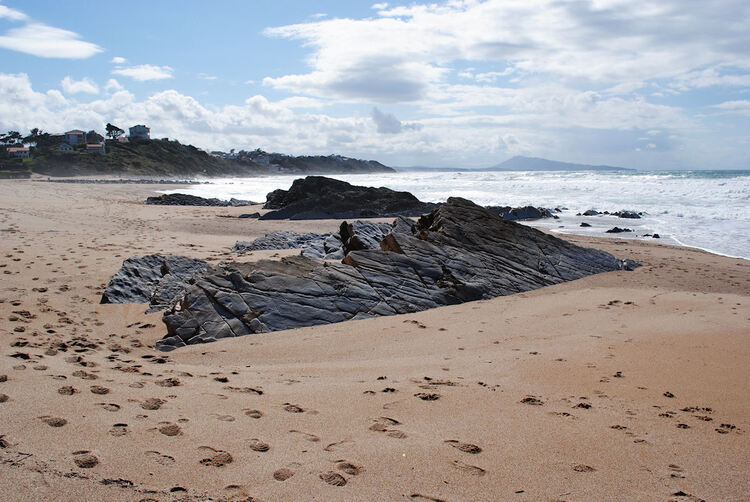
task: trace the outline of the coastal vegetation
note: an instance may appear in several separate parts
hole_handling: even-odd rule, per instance
[[[84,132],[75,130],[64,134],[50,134],[35,127],[26,137],[14,130],[0,136],[0,178],[28,177],[33,173],[50,176],[79,176],[104,175],[184,177],[205,176],[249,176],[269,174],[353,173],[388,172],[393,171],[379,162],[354,159],[338,155],[320,156],[292,156],[279,153],[268,153],[259,149],[250,151],[210,152],[166,138],[134,137],[131,129],[131,137],[123,136],[124,130],[108,122],[106,129],[107,140],[95,131]]]

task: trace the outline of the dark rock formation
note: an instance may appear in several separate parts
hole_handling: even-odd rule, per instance
[[[410,193],[394,191],[383,187],[378,188],[357,186],[341,181],[319,176],[309,176],[303,179],[296,179],[289,190],[276,190],[269,193],[264,208],[274,210],[260,217],[264,220],[289,219],[297,220],[312,219],[366,218],[404,216],[417,216],[436,208],[437,204],[421,202]]]
[[[384,223],[376,223],[356,220],[352,223],[342,222],[339,233],[330,233],[320,234],[316,233],[300,234],[294,232],[284,231],[273,232],[252,241],[245,242],[241,241],[236,242],[233,248],[233,252],[244,253],[259,250],[286,249],[301,249],[301,255],[311,258],[326,259],[342,259],[348,250],[355,249],[378,248],[380,242],[386,234],[391,231],[391,225]]]
[[[583,222],[580,225],[580,227],[591,227],[591,225],[589,223]]]
[[[100,303],[104,304],[139,303],[150,303],[150,311],[168,309],[195,278],[204,274],[210,267],[208,263],[204,261],[180,256],[163,256],[156,254],[126,259],[120,269],[109,282],[102,296]]]
[[[632,229],[626,228],[614,227],[604,232],[607,233],[617,233],[632,232]]]
[[[487,209],[507,220],[513,221],[520,220],[529,220],[545,218],[558,218],[551,209],[528,206],[513,208],[509,206],[486,206]]]
[[[176,193],[172,194],[164,194],[157,196],[147,197],[146,204],[157,205],[199,206],[232,207],[255,205],[256,203],[251,201],[234,199],[234,197],[228,201],[222,200],[215,198],[205,198],[187,194]]]
[[[299,256],[276,261],[262,261],[255,263],[227,263],[210,271],[188,288],[177,304],[163,316],[169,333],[156,346],[162,350],[229,337],[385,315],[414,312],[440,306],[522,292],[602,272],[635,268],[638,264],[620,260],[606,252],[580,247],[532,228],[504,220],[491,212],[464,199],[450,198],[447,203],[415,222],[399,217],[380,243],[381,249],[350,250],[341,263],[323,262]],[[343,236],[347,243],[366,241],[347,225]]]
[[[611,214],[620,218],[635,219],[640,219],[642,213],[639,213],[635,211],[627,210],[623,210],[619,211],[613,212]]]
[[[249,218],[250,219],[256,219],[260,217],[260,213],[259,212],[255,212],[253,213],[244,213],[239,215],[238,218],[243,219]]]
[[[620,218],[635,219],[640,219],[643,213],[630,210],[623,210],[612,212],[606,211],[600,212],[594,209],[590,209],[582,213],[577,213],[577,216],[586,216],[607,215],[616,216]]]

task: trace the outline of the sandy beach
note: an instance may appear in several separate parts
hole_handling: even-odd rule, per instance
[[[416,313],[235,338],[162,353],[152,347],[166,333],[159,313],[145,314],[145,305],[99,305],[102,290],[125,258],[152,253],[179,254],[211,261],[233,259],[231,245],[275,230],[332,231],[340,221],[260,221],[235,217],[259,208],[146,206],[142,200],[164,186],[63,184],[10,179],[0,182],[0,500],[210,500],[431,501],[748,500],[750,483],[750,261],[646,241],[567,236],[570,241],[642,263],[634,272],[611,272],[526,293]],[[246,261],[296,252],[266,251],[242,256]]]

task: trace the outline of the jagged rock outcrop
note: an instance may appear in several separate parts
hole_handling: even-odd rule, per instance
[[[413,312],[446,305],[522,292],[602,272],[634,268],[638,265],[628,260],[622,261],[603,251],[583,248],[535,229],[504,220],[490,211],[463,199],[451,198],[448,202],[415,222],[399,217],[376,249],[350,250],[341,263],[328,263],[299,256],[276,261],[262,261],[255,263],[228,263],[211,270],[195,282],[163,317],[168,333],[156,346],[163,350],[230,337],[385,315]],[[346,243],[358,235],[346,226]]]
[[[228,201],[215,198],[205,198],[189,194],[176,193],[172,194],[164,194],[157,196],[147,197],[146,203],[152,205],[169,205],[192,206],[236,207],[254,205],[257,203],[251,201],[234,199],[234,197]]]
[[[558,218],[551,209],[529,206],[518,207],[504,206],[484,206],[489,210],[507,220],[515,221],[520,220],[531,220],[545,218]]]
[[[340,219],[409,216],[418,216],[434,209],[438,204],[422,202],[408,192],[401,192],[382,187],[378,188],[352,185],[342,181],[320,176],[309,176],[302,179],[295,180],[289,190],[276,190],[269,193],[264,208],[273,210],[260,217],[264,220],[289,219],[295,220],[310,219]]]
[[[156,254],[139,257],[134,257],[125,260],[122,266],[109,282],[102,296],[100,303],[105,304],[138,303],[150,303],[149,311],[165,309],[171,307],[173,303],[196,278],[201,276],[211,267],[206,261],[180,256],[164,256]]]
[[[232,250],[238,253],[245,253],[258,250],[289,249],[301,249],[301,255],[306,257],[330,260],[343,258],[347,251],[354,249],[378,248],[380,242],[386,234],[391,231],[391,225],[384,223],[378,223],[358,220],[351,223],[342,222],[339,233],[312,233],[302,234],[286,231],[272,232],[252,241],[237,241]]]

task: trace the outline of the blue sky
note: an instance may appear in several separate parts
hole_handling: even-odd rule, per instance
[[[283,1],[133,1],[129,3],[0,0],[0,130],[65,130],[73,128],[102,130],[108,121],[123,127],[146,122],[155,137],[170,137],[208,149],[262,149],[297,154],[336,154],[375,159],[394,166],[421,165],[476,167],[496,164],[516,154],[568,161],[649,169],[714,168],[750,168],[750,3],[742,1],[508,0],[454,0],[433,2]]]

